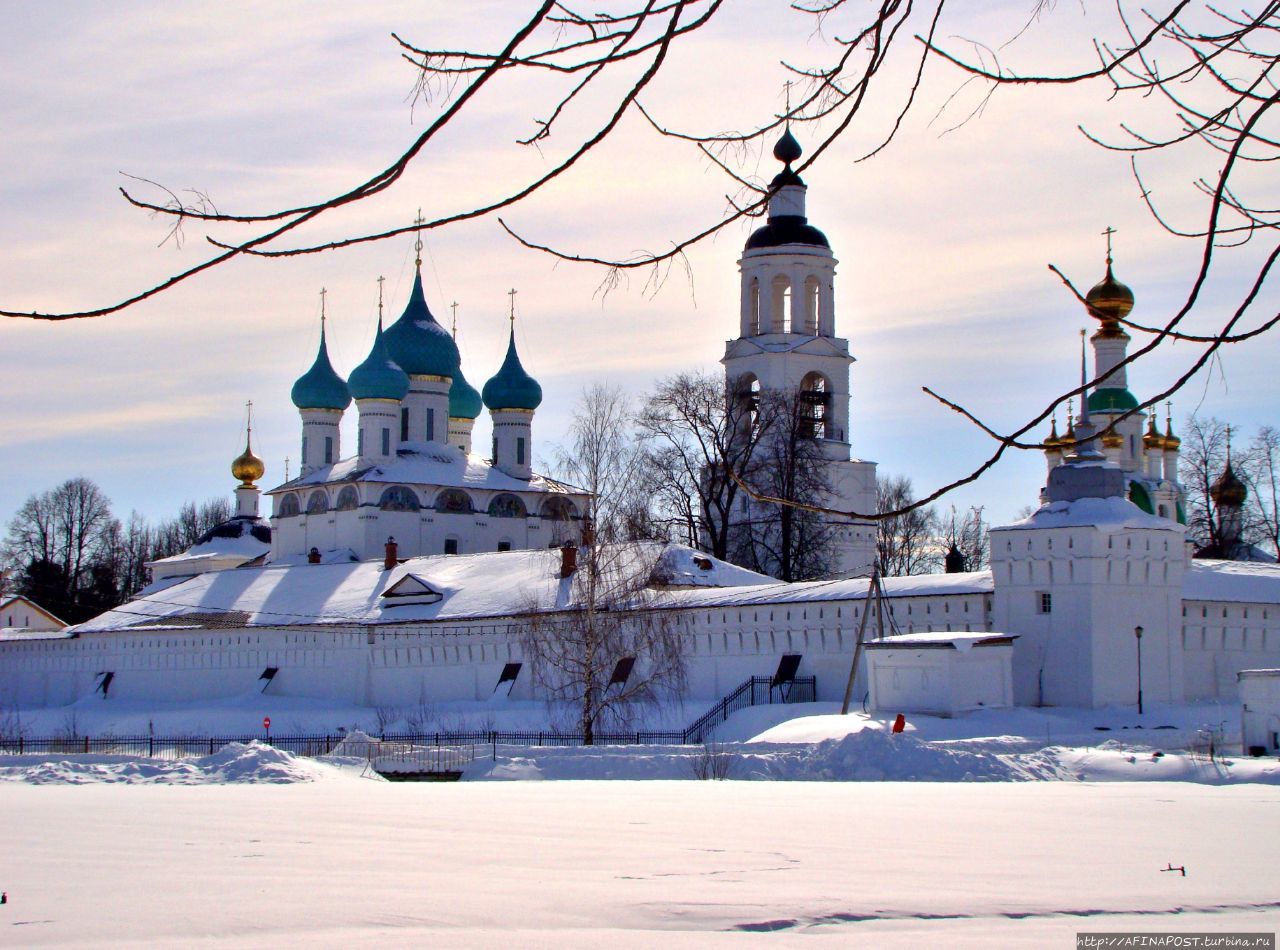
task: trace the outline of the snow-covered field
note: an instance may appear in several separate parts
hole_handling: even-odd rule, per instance
[[[1029,783],[595,782],[396,784],[360,779],[358,771],[322,770],[308,781],[286,784],[0,786],[4,846],[0,885],[10,897],[0,909],[0,943],[7,945],[293,946],[694,947],[757,943],[809,945],[815,934],[842,946],[1070,946],[1077,930],[1276,930],[1280,917],[1275,858],[1280,845],[1280,794],[1266,785],[1211,787],[1177,783]]]
[[[945,720],[916,716],[902,735],[890,734],[887,721],[813,706],[745,709],[726,722],[719,743],[705,747],[481,748],[458,784],[389,784],[357,758],[301,759],[262,745],[231,745],[209,756],[168,762],[123,756],[0,756],[0,891],[0,945],[567,947],[697,947],[759,943],[809,945],[816,936],[838,946],[1071,946],[1076,931],[1274,931],[1280,928],[1280,761],[1206,755],[1178,748],[1203,725],[1221,726],[1220,708],[1170,707],[1136,721],[1131,710],[1007,710]],[[744,781],[696,781],[719,770]],[[363,739],[351,736],[344,751],[361,751]]]

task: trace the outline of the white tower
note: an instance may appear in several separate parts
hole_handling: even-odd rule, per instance
[[[851,459],[849,422],[851,357],[847,340],[836,336],[834,288],[835,259],[826,236],[806,220],[806,185],[790,165],[801,156],[801,148],[788,129],[774,148],[774,156],[786,166],[772,181],[767,223],[750,235],[739,263],[741,275],[740,336],[728,342],[723,360],[729,393],[771,395],[786,400],[798,399],[809,416],[809,428],[824,461],[822,474],[829,488],[818,501],[822,506],[840,510],[874,511],[875,503],[875,463]],[[869,575],[875,556],[875,528],[871,522],[835,517],[826,519],[835,530],[833,576]]]
[[[380,315],[374,342],[369,356],[349,376],[348,387],[357,404],[359,414],[358,431],[358,454],[362,465],[385,463],[395,459],[400,445],[400,404],[409,391],[409,378],[388,354]]]

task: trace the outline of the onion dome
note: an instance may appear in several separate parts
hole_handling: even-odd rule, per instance
[[[1056,427],[1056,414],[1052,420],[1050,434],[1042,441],[1046,451],[1061,451],[1061,446],[1064,440],[1058,435]]]
[[[1164,448],[1168,451],[1176,451],[1180,448],[1181,440],[1172,432],[1171,419],[1167,420],[1166,432],[1164,438]]]
[[[769,248],[792,244],[797,244],[830,248],[830,243],[821,231],[807,223],[807,217],[802,213],[776,214],[777,192],[786,187],[806,188],[805,184],[798,174],[792,170],[791,163],[799,159],[803,151],[788,127],[775,146],[773,152],[775,158],[785,163],[784,170],[773,179],[770,186],[775,195],[770,202],[768,223],[751,234],[746,243],[745,250]],[[794,210],[803,211],[803,197],[794,206]],[[788,202],[787,207],[791,209],[793,203]]]
[[[1102,435],[1101,440],[1103,447],[1107,449],[1117,449],[1122,448],[1124,441],[1123,437],[1116,430],[1112,429]]]
[[[265,474],[265,463],[252,452],[248,438],[247,437],[245,451],[233,461],[231,467],[232,476],[241,482],[241,487],[253,487],[253,484]]]
[[[316,358],[311,368],[296,381],[291,391],[291,400],[298,409],[317,409],[344,410],[350,405],[351,395],[346,384],[333,368],[328,355],[323,322],[321,338]]]
[[[416,273],[409,300],[401,317],[385,331],[386,345],[391,358],[406,374],[413,376],[425,375],[451,378],[459,371],[460,357],[456,344],[449,332],[437,322],[427,306],[421,280],[420,268]]]
[[[1148,427],[1143,437],[1143,443],[1145,448],[1149,450],[1154,450],[1163,449],[1164,445],[1164,439],[1160,434],[1156,426],[1155,415],[1153,412],[1148,420]]]
[[[1247,488],[1234,472],[1229,460],[1224,471],[1213,483],[1210,487],[1210,496],[1217,507],[1242,507],[1247,497]]]
[[[1103,280],[1088,291],[1085,298],[1090,314],[1103,323],[1102,330],[1119,331],[1118,321],[1128,315],[1133,308],[1135,300],[1133,293],[1127,286],[1115,279],[1112,270],[1111,261],[1108,257],[1106,274]]]
[[[467,380],[459,367],[457,374],[453,376],[449,394],[449,417],[475,420],[479,416],[483,405],[481,395]]]
[[[409,390],[409,379],[405,372],[390,356],[380,321],[370,355],[350,375],[348,383],[351,394],[356,400],[367,399],[385,399],[397,401],[403,400]]]
[[[512,327],[507,354],[501,369],[483,386],[483,403],[491,410],[516,409],[535,410],[542,400],[542,388],[524,369],[517,354]]]

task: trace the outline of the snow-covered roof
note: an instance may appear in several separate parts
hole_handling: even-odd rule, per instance
[[[880,649],[909,648],[948,648],[964,652],[976,646],[993,646],[1009,644],[1017,635],[993,632],[963,633],[944,631],[923,631],[912,633],[895,635],[866,642],[865,647]]]
[[[403,443],[394,461],[372,466],[361,467],[359,456],[345,459],[285,483],[267,492],[271,495],[312,486],[355,481],[466,488],[482,490],[586,495],[586,491],[537,473],[526,481],[508,475],[477,454],[464,454],[459,448],[432,443]]]
[[[1182,533],[1184,528],[1171,520],[1146,513],[1123,497],[1096,498],[1086,497],[1070,501],[1055,501],[1042,506],[1028,518],[1001,527],[997,530],[1011,530],[1074,527],[1093,527],[1105,533],[1135,528],[1164,530]]]
[[[682,592],[677,599],[680,606],[695,607],[734,607],[758,605],[865,599],[870,580],[864,577],[846,579],[790,583],[779,581],[757,586],[734,586],[716,590]],[[889,598],[991,593],[994,589],[991,571],[945,574],[927,574],[881,578],[884,591]]]
[[[227,559],[244,563],[266,554],[271,548],[271,525],[266,519],[243,516],[238,516],[216,526],[203,534],[195,544],[179,554],[149,562],[148,566],[154,567],[158,566],[189,567],[193,570],[206,570],[216,563]]]
[[[561,552],[555,548],[452,556],[444,555],[410,558],[388,571],[381,560],[352,563],[273,565],[212,572],[170,583],[153,584],[132,601],[74,628],[81,634],[198,620],[209,625],[246,626],[394,623],[503,617],[540,609],[559,609],[573,605],[576,595],[573,580],[560,578]],[[607,548],[609,568],[625,576],[653,577],[660,588],[669,585],[757,584],[766,577],[677,545],[643,543]],[[392,606],[382,595],[409,574],[442,596],[438,602]],[[704,571],[694,560],[710,560],[710,568]],[[662,593],[663,602],[674,595]]]
[[[1272,563],[1194,559],[1183,576],[1183,599],[1197,601],[1219,601],[1245,603],[1280,604],[1280,565]]]
[[[13,627],[2,627],[0,631],[0,642],[13,641],[62,639],[71,637],[70,629],[66,627],[54,630],[38,630],[29,628]]]

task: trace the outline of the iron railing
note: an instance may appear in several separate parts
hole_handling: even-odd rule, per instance
[[[347,737],[341,734],[274,735],[263,732],[254,734],[231,734],[216,736],[87,736],[31,737],[22,735],[0,736],[0,754],[108,754],[170,758],[210,755],[227,744],[257,741],[302,757],[330,755]],[[747,679],[684,730],[655,730],[594,732],[592,739],[597,745],[694,744],[702,742],[733,713],[753,705],[811,702],[817,697],[815,677],[799,677],[780,683],[765,675]],[[568,747],[585,745],[584,734],[546,730],[508,731],[386,733],[375,737],[385,747],[451,747],[511,745]]]

